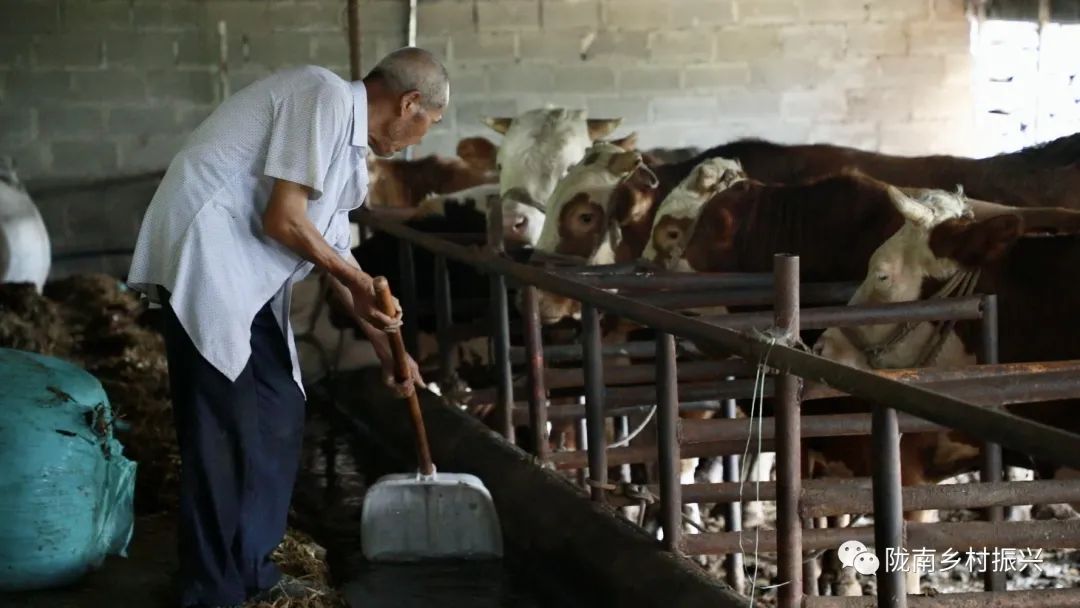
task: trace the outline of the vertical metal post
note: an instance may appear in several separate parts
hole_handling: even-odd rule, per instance
[[[983,314],[980,326],[981,332],[979,364],[998,364],[998,313],[996,295],[984,295],[982,299]],[[1002,450],[1000,444],[989,442],[983,444],[983,459],[980,477],[981,482],[1002,481],[1003,475]],[[984,590],[989,591],[1006,591],[1005,571],[988,568],[984,574]],[[1000,522],[1004,520],[1004,510],[1000,505],[984,509],[985,520],[992,522]]]
[[[400,301],[405,321],[402,328],[404,344],[408,352],[415,357],[419,357],[419,345],[418,334],[419,326],[417,320],[417,287],[415,269],[413,244],[405,240],[399,240],[399,263],[401,279],[401,294]]]
[[[601,337],[598,311],[593,305],[583,303],[582,310],[586,425],[588,447],[589,477],[592,483],[591,496],[594,501],[604,502],[604,489],[598,486],[607,485],[607,464],[603,389]]]
[[[527,357],[527,376],[529,395],[529,417],[535,456],[542,462],[546,460],[549,450],[547,426],[546,391],[544,379],[544,364],[541,327],[537,291],[534,286],[528,285],[522,288],[523,311],[525,324],[525,346]]]
[[[453,359],[453,345],[447,332],[452,324],[452,297],[446,256],[439,255],[435,257],[434,280],[435,304],[440,380],[444,394],[451,386],[454,380]]]
[[[906,608],[905,572],[901,569],[888,570],[888,548],[897,551],[902,548],[903,536],[903,522],[900,459],[900,438],[896,410],[875,404],[872,415],[873,479],[874,534],[876,554],[879,560],[879,569],[876,574],[877,584],[877,606],[884,608]]]
[[[513,423],[513,385],[510,352],[509,306],[505,277],[499,274],[493,274],[491,278],[493,330],[495,364],[498,371],[497,386],[497,420],[499,432],[512,444],[515,440],[515,431]]]
[[[625,440],[630,434],[629,416],[619,416],[614,419],[615,439],[619,441]],[[619,477],[621,481],[628,483],[631,481],[631,464],[625,463],[619,467]]]
[[[513,423],[513,386],[510,352],[509,307],[506,278],[497,272],[490,275],[492,337],[493,343],[492,347],[495,366],[498,371],[496,403],[497,429],[510,443],[515,443],[515,431]],[[488,209],[487,246],[493,253],[500,254],[504,251],[501,206],[496,206],[498,210]]]
[[[575,420],[574,428],[576,449],[579,451],[588,449],[588,436],[585,418],[579,418]],[[588,473],[588,467],[576,470],[576,482],[583,487],[587,487]]]
[[[803,600],[802,577],[802,526],[798,512],[798,503],[801,492],[799,378],[786,372],[778,375],[775,386],[776,418],[777,515],[778,563],[778,577],[783,585],[779,590],[779,608],[799,608]],[[777,329],[783,332],[785,339],[795,340],[799,334],[799,257],[787,254],[775,254],[774,259],[775,303],[774,322]]]
[[[818,576],[817,569],[818,559],[805,559],[803,562],[803,592],[805,596],[818,596]],[[806,518],[804,522],[804,529],[810,530],[815,528],[815,518]]]
[[[732,552],[725,557],[725,567],[727,571],[727,582],[738,594],[743,592],[745,581],[743,554]],[[725,516],[725,530],[729,532],[736,532],[742,529],[742,504],[736,500],[726,505]],[[740,456],[736,454],[723,456],[723,481],[731,483],[740,481]],[[728,399],[722,402],[722,414],[725,418],[732,419],[737,417],[736,400]],[[735,378],[727,377],[729,381]]]
[[[681,551],[682,521],[682,492],[680,476],[680,448],[677,435],[678,420],[677,367],[675,340],[671,334],[659,333],[656,338],[657,373],[656,384],[658,410],[657,414],[658,454],[661,508],[661,523],[664,535],[663,541],[666,548],[672,551]]]
[[[222,100],[227,99],[230,95],[231,91],[228,66],[228,44],[227,25],[225,20],[219,20],[217,26],[219,46],[218,71],[218,75]]]
[[[359,0],[348,0],[348,40],[350,64],[350,79],[354,81],[362,79],[361,48],[361,30],[359,18]]]

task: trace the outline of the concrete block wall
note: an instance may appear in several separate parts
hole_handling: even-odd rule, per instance
[[[222,98],[224,79],[232,92],[273,69],[300,63],[319,63],[348,76],[345,2],[341,0],[263,1],[229,0],[3,0],[0,16],[0,154],[13,155],[24,178],[60,179],[127,174],[163,169],[184,137]],[[398,0],[363,0],[364,58],[370,61],[405,42],[406,5]],[[225,21],[227,55],[225,79],[219,74],[219,21]]]
[[[591,116],[623,116],[626,130],[637,130],[641,146],[715,145],[740,136],[757,136],[785,142],[832,142],[899,154],[942,153],[978,154],[980,146],[974,134],[969,29],[962,0],[420,0],[417,42],[446,58],[453,74],[451,118],[420,147],[421,152],[450,153],[459,137],[488,133],[479,119],[486,114],[511,114],[547,103],[587,108]]]

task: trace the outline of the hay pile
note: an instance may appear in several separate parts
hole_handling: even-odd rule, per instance
[[[330,584],[325,551],[308,536],[293,529],[289,529],[283,541],[274,551],[272,558],[284,573],[319,586],[330,588]],[[249,603],[246,608],[347,608],[347,604],[343,596],[335,590],[324,595],[315,596],[302,600],[293,600],[283,599],[272,603],[268,602]]]
[[[177,501],[178,455],[173,425],[163,340],[141,306],[136,293],[130,291],[115,278],[102,274],[89,274],[48,282],[41,296],[28,284],[0,284],[0,346],[36,352],[76,362],[100,380],[110,400],[114,414],[121,423],[116,430],[117,437],[125,445],[125,455],[138,463],[136,482],[135,507],[138,515],[175,509]]]

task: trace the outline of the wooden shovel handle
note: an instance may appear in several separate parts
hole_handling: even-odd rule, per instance
[[[434,474],[434,466],[432,461],[424,423],[416,390],[408,398],[410,414],[415,434],[419,465],[422,474],[428,476]],[[397,332],[387,333],[395,364],[394,369],[395,377],[398,382],[402,382],[409,378],[410,374],[408,363],[408,355],[404,345],[400,328]],[[386,278],[381,276],[374,279],[374,287],[377,304],[382,312],[393,317],[396,313],[392,295]]]

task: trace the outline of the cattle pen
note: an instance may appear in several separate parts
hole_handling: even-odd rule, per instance
[[[496,229],[486,239],[471,235],[429,235],[364,212],[356,218],[368,227],[400,238],[402,267],[401,301],[407,320],[418,308],[412,250],[419,247],[436,256],[435,293],[442,378],[452,375],[448,353],[455,335],[447,264],[464,264],[488,275],[493,288],[489,314],[496,387],[472,395],[472,400],[493,402],[494,427],[509,443],[523,438],[540,466],[577,472],[590,500],[615,507],[659,502],[663,546],[680,556],[727,555],[729,583],[739,584],[743,550],[777,554],[779,606],[972,606],[986,602],[996,606],[1063,606],[1080,604],[1080,589],[1006,590],[1004,573],[985,567],[984,592],[924,596],[906,592],[903,570],[877,571],[877,599],[820,595],[812,579],[812,556],[850,540],[874,546],[881,565],[889,562],[886,548],[1015,547],[1080,548],[1080,521],[1004,522],[1003,509],[1014,505],[1080,501],[1080,480],[1004,481],[1002,447],[1059,465],[1080,466],[1079,435],[1006,412],[1001,406],[1080,397],[1080,361],[998,364],[996,302],[992,293],[900,304],[843,307],[852,286],[800,284],[798,256],[776,254],[774,274],[662,274],[636,264],[584,268],[556,258],[523,263],[505,255]],[[799,331],[877,323],[976,320],[982,330],[978,365],[958,369],[863,371],[813,355],[800,345]],[[984,441],[979,483],[901,487],[900,434],[953,429]],[[807,438],[871,436],[872,478],[803,481],[800,445]],[[742,536],[738,515],[742,486],[732,471],[749,444],[776,453],[776,481],[759,483],[757,500],[776,502],[776,530]],[[582,302],[580,341],[567,345],[544,345],[536,298],[539,289]],[[605,419],[614,418],[625,439],[625,416],[656,406],[656,445],[608,447]],[[683,534],[682,504],[701,501],[727,503],[726,531]],[[603,311],[655,331],[654,341],[602,346],[600,316]],[[725,456],[724,483],[680,485],[680,458]],[[846,395],[873,402],[872,413],[801,415],[801,403]],[[982,522],[905,523],[905,510],[980,509]],[[550,451],[548,430],[552,421],[584,420],[577,450]],[[659,483],[643,485],[608,479],[610,467],[658,462]],[[775,412],[771,417],[735,419],[735,399],[772,398]],[[694,317],[680,311],[707,306],[771,306],[773,310]],[[508,287],[519,290],[522,315],[521,346],[512,346]],[[823,528],[827,516],[873,513],[873,527]],[[716,409],[724,418],[707,420],[680,419],[680,409]],[[604,355],[632,356],[652,363],[605,366]],[[735,358],[680,361],[680,353],[725,353]],[[583,400],[548,398],[552,389],[574,389]],[[581,370],[547,368],[553,360],[581,361]],[[406,345],[415,350],[417,337],[406,322]],[[514,382],[514,364],[524,368],[524,382]],[[518,427],[528,428],[528,438],[514,437]]]

